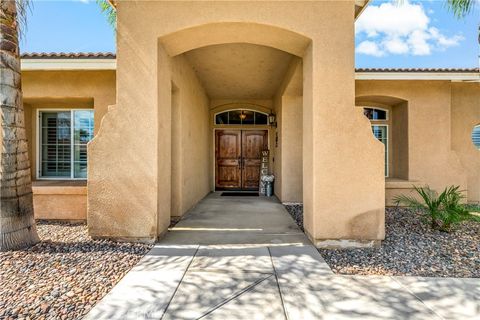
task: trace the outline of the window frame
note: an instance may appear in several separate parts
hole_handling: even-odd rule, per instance
[[[370,119],[367,117],[368,120],[372,122],[376,122],[389,121],[389,110],[384,108],[379,107],[367,106],[362,106],[362,109],[367,109],[380,110],[385,112],[386,116],[386,118],[384,119]]]
[[[230,109],[224,110],[214,113],[213,118],[213,125],[216,126],[253,126],[257,127],[264,126],[269,126],[269,114],[262,111],[254,110],[256,109],[242,108],[232,108],[234,109]],[[255,113],[259,113],[265,115],[267,118],[267,123],[265,124],[217,124],[216,121],[217,115],[224,113],[230,112],[231,111],[250,111]],[[255,119],[255,115],[254,113],[254,117]]]
[[[74,140],[74,111],[93,111],[93,117],[95,122],[95,112],[94,108],[37,108],[36,111],[36,131],[35,129],[36,137],[36,148],[35,152],[36,162],[36,180],[73,180],[86,181],[89,177],[83,178],[74,178],[74,149],[75,145]],[[41,173],[41,128],[41,124],[40,120],[42,112],[66,112],[66,111],[70,112],[71,130],[70,128],[71,150],[70,160],[71,166],[70,173],[70,177],[64,177],[42,176]],[[88,167],[88,160],[87,165]]]

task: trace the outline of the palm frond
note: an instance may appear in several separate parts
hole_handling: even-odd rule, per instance
[[[446,5],[451,12],[458,18],[462,18],[469,14],[473,9],[477,0],[447,0]]]
[[[33,1],[27,0],[15,0],[16,2],[17,18],[16,16],[17,22],[17,26],[20,38],[24,38],[27,30],[27,20],[28,12],[32,12]]]
[[[468,216],[469,217],[465,220],[468,220],[478,222],[480,223],[480,216],[472,215],[474,214],[469,213]]]
[[[422,210],[426,209],[426,208],[425,204],[418,200],[414,197],[403,195],[398,195],[393,198],[394,202],[397,206],[401,204],[414,209]]]
[[[115,8],[109,0],[96,0],[96,2],[99,6],[101,10],[102,13],[106,16],[107,20],[111,26],[115,29],[116,27],[116,10]]]
[[[428,186],[422,187],[414,187],[417,197],[412,197],[404,195],[395,196],[394,200],[397,205],[402,204],[413,209],[420,210],[423,214],[423,220],[431,225],[431,228],[447,232],[454,230],[454,227],[463,221],[469,220],[480,221],[480,217],[470,214],[468,208],[462,203],[465,198],[464,191],[458,186],[451,186],[447,187],[439,194]]]

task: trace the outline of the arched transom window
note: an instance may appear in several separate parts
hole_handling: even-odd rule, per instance
[[[384,121],[388,120],[388,111],[383,109],[375,108],[364,108],[364,115],[369,119],[373,121]]]
[[[268,114],[257,111],[248,110],[244,109],[238,109],[234,110],[230,110],[215,114],[215,124],[218,125],[268,125]]]

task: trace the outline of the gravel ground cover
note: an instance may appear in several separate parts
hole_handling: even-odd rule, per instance
[[[480,222],[463,222],[455,232],[449,233],[432,230],[421,221],[419,214],[404,208],[386,208],[386,238],[380,248],[331,250],[332,249],[320,249],[319,251],[334,272],[341,274],[386,275],[400,275],[438,277],[455,277],[480,278]],[[296,221],[301,221],[301,206],[290,207],[286,205],[287,209]]]
[[[303,224],[303,205],[300,203],[284,203],[284,206],[289,213],[295,221],[296,223],[302,231],[304,231]]]
[[[143,244],[119,243],[105,240],[94,241],[87,236],[87,226],[78,224],[38,223],[37,227],[41,242],[28,250],[0,253],[0,319],[79,319],[89,311],[138,261],[152,246]]]

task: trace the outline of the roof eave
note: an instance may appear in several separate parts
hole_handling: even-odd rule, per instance
[[[117,1],[115,0],[107,0],[107,1],[114,10],[116,10],[117,5]]]
[[[78,53],[74,54],[60,53],[43,54],[35,53],[33,54],[24,54],[21,60],[21,65],[22,71],[47,71],[70,70],[116,70],[116,63],[115,54],[111,53]],[[456,69],[442,68],[431,69],[419,68],[402,69],[388,68],[384,69],[378,68],[357,68],[355,74],[355,80],[435,80],[458,81],[467,81],[480,82],[480,68],[460,68]]]
[[[73,70],[116,70],[116,59],[106,58],[99,58],[93,59],[89,58],[71,59],[64,59],[58,58],[54,59],[50,58],[44,59],[38,58],[33,59],[21,59],[21,71],[57,71],[64,70],[62,71]]]
[[[462,81],[471,82],[480,82],[480,72],[476,71],[461,72],[413,72],[409,71],[405,72],[398,71],[368,72],[357,71],[355,74],[355,80],[396,80],[425,81],[443,81],[464,82]]]

